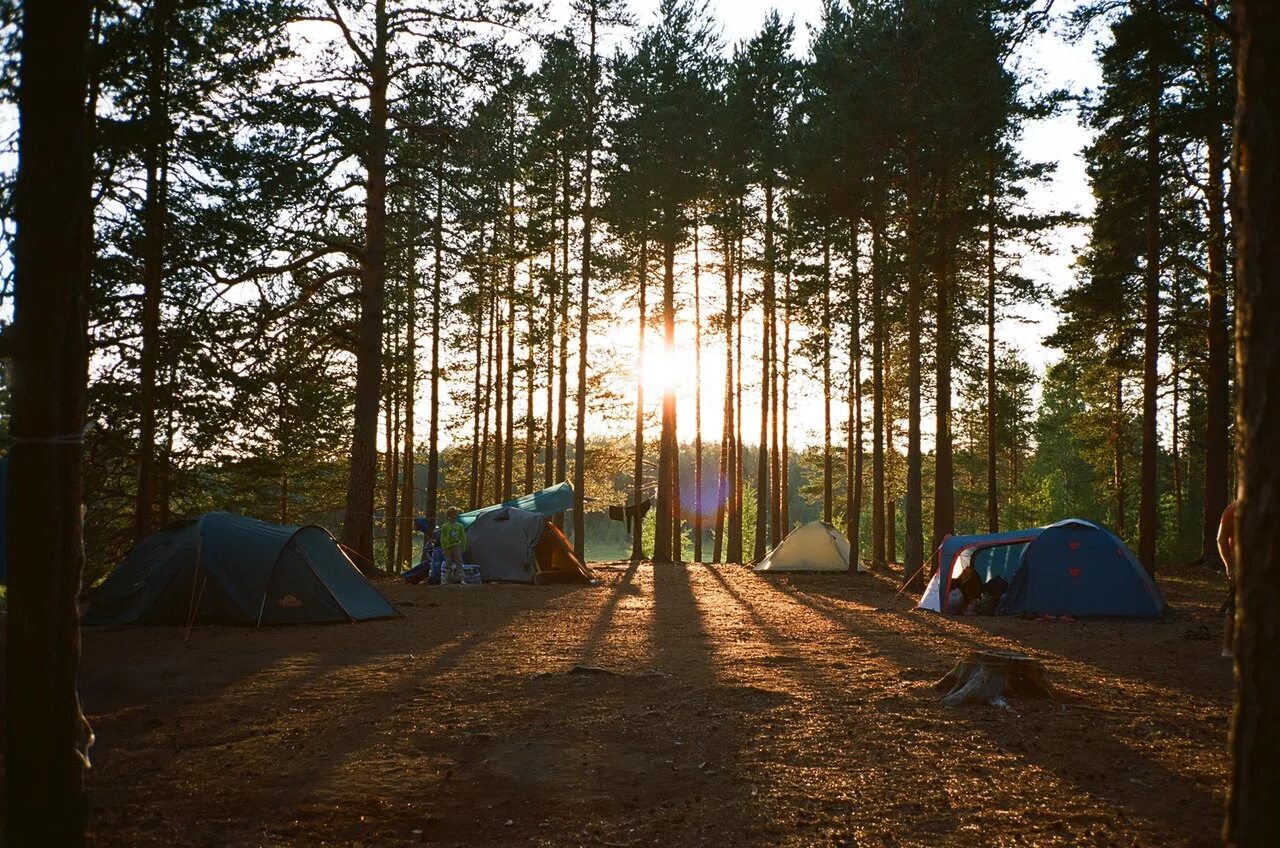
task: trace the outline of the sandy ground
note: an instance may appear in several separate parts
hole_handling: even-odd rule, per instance
[[[185,645],[180,627],[86,630],[81,690],[98,739],[90,778],[92,846],[458,845],[501,846],[1119,845],[1192,846],[1219,844],[1231,686],[1230,664],[1219,656],[1221,584],[1192,571],[1163,575],[1162,586],[1175,611],[1163,623],[954,618],[912,611],[884,577],[839,575],[758,576],[741,566],[652,566],[597,563],[598,586],[414,587],[383,583],[404,618],[366,624],[276,628],[198,628]],[[1010,647],[1038,656],[1077,703],[1018,702],[1010,712],[991,707],[946,708],[929,685],[973,647]],[[566,674],[576,664],[601,666],[614,674]],[[1204,623],[1214,639],[1187,638]]]

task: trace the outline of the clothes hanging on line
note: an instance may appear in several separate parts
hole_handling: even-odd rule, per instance
[[[653,499],[649,498],[635,505],[614,505],[607,508],[610,519],[624,522],[628,536],[633,534],[633,521],[637,531],[641,527],[645,516],[651,507]]]

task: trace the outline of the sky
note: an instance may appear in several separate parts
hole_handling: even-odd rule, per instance
[[[1030,191],[1027,203],[1038,212],[1070,211],[1087,217],[1093,207],[1082,154],[1091,137],[1081,125],[1075,105],[1071,103],[1060,115],[1027,125],[1019,146],[1027,159],[1056,165],[1051,181]],[[1039,90],[1065,89],[1077,95],[1100,82],[1092,39],[1071,44],[1058,27],[1026,44],[1014,61]],[[647,346],[643,376],[648,402],[655,407],[666,380],[675,381],[678,394],[679,438],[691,440],[694,415],[692,352],[694,330],[687,309],[678,333],[676,362],[668,362],[656,346]],[[998,337],[1016,348],[1040,375],[1058,354],[1042,342],[1056,325],[1056,315],[1049,304],[1027,305],[1001,317]],[[1084,227],[1074,227],[1053,234],[1047,254],[1022,257],[1020,271],[1059,293],[1072,283],[1075,256],[1088,235]],[[709,8],[720,24],[725,49],[753,35],[776,4],[763,0],[709,0]],[[721,429],[724,348],[703,332],[703,432],[714,440]],[[791,402],[792,440],[797,445],[819,440],[822,406],[818,383],[800,376],[793,381]],[[822,0],[793,0],[778,11],[794,21],[797,33],[796,54],[805,55],[811,28],[819,23]],[[617,362],[635,359],[635,322],[631,318],[600,340]],[[630,9],[635,22],[640,28],[654,21],[659,0],[631,0]],[[625,415],[611,423],[596,415],[591,430],[624,432],[630,423]],[[758,432],[759,416],[746,404],[743,417],[744,432]],[[1072,0],[1058,0],[1053,9],[1059,13],[1075,4]],[[835,423],[844,421],[843,403],[832,412]],[[709,308],[715,309],[715,278],[705,281],[713,292]],[[744,375],[744,388],[750,389],[750,378]]]

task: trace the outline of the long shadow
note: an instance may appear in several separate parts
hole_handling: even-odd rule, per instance
[[[640,564],[639,560],[631,560],[602,607],[584,641],[580,661],[585,664],[597,662],[604,638],[613,622],[615,612],[624,595],[636,595],[641,593],[635,584],[634,579]]]
[[[1121,737],[1144,734],[1144,722],[1104,711],[1085,715],[1040,707],[1034,714],[1029,706],[1026,713],[1036,718],[1025,723],[1017,719],[994,721],[986,708],[946,710],[939,727],[961,723],[972,736],[985,738],[994,749],[1014,752],[1019,758],[1049,772],[1081,794],[1093,796],[1136,817],[1147,817],[1177,833],[1186,831],[1188,824],[1210,822],[1216,826],[1222,800],[1208,789],[1140,751]],[[883,654],[902,654],[903,642],[914,643],[913,650],[919,651],[918,636],[889,629],[867,617],[859,619],[857,639],[878,644]],[[821,604],[786,586],[780,590],[854,636],[852,627]],[[1062,749],[1044,750],[1037,738],[1041,731],[1052,732],[1078,743],[1064,760]],[[964,738],[952,730],[942,734],[935,747],[957,749],[957,737]],[[1132,787],[1155,788],[1159,791],[1136,793]],[[919,698],[903,697],[904,705]],[[940,646],[959,639],[934,642]]]
[[[487,613],[483,625],[489,636],[474,632],[474,625],[461,617],[438,634],[439,649],[414,641],[428,634],[404,621],[389,623],[386,640],[356,650],[333,643],[343,635],[325,628],[309,654],[316,662],[302,664],[282,680],[260,673],[267,663],[252,663],[248,687],[222,677],[191,688],[177,704],[172,693],[160,692],[143,706],[151,718],[131,717],[111,728],[120,745],[128,780],[113,779],[114,765],[105,757],[95,780],[103,790],[94,793],[113,805],[95,816],[98,828],[108,831],[112,817],[129,816],[158,797],[168,799],[155,821],[158,828],[185,826],[243,807],[260,809],[263,794],[279,796],[280,821],[290,820],[285,811],[304,809],[337,782],[335,774],[377,748],[373,737],[399,725],[398,715],[419,699],[434,697],[433,678],[483,648],[518,615],[553,605],[564,593],[540,591],[529,595],[530,604],[509,604]],[[222,820],[220,833],[236,826],[259,838],[264,822]],[[137,743],[150,740],[154,747],[171,744],[174,752],[137,751]],[[264,647],[263,658],[291,660],[301,652],[275,653]],[[347,810],[336,818],[359,824],[360,811]],[[252,780],[224,780],[226,774],[247,771]],[[198,791],[176,795],[173,786],[198,786]],[[324,655],[326,646],[336,649],[333,656]]]

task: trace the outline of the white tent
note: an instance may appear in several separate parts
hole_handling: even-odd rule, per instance
[[[845,571],[849,569],[851,553],[850,543],[843,534],[830,525],[820,521],[813,521],[796,529],[763,560],[755,566],[755,571]],[[856,570],[865,570],[859,562]]]

